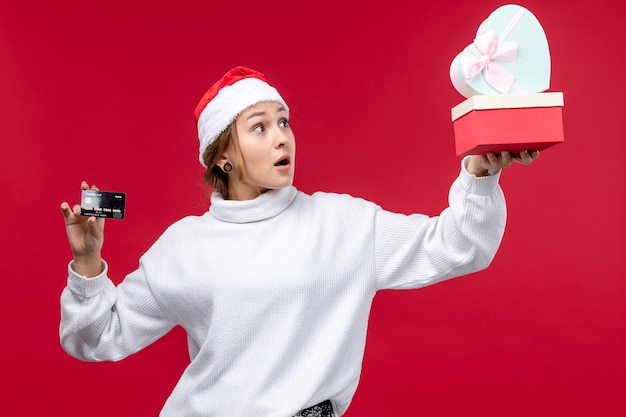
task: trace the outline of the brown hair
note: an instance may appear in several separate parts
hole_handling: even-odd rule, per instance
[[[242,154],[240,150],[238,137],[236,131],[235,122],[232,122],[205,151],[203,155],[203,159],[207,169],[204,174],[204,181],[214,188],[218,192],[222,195],[224,199],[229,199],[229,174],[225,173],[220,166],[217,165],[222,155],[232,146],[234,150],[236,161],[228,161],[232,164],[237,167],[238,179],[243,182],[245,177],[245,172]]]

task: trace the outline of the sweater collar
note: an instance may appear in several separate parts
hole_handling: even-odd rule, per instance
[[[271,218],[279,214],[283,211],[292,203],[296,196],[297,190],[293,185],[285,188],[267,191],[254,199],[242,201],[232,200],[225,200],[219,192],[214,192],[211,196],[211,205],[208,212],[217,219],[225,222],[234,223],[247,223],[259,221]]]

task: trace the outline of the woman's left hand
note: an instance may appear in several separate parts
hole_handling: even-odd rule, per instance
[[[519,153],[511,153],[509,150],[498,153],[490,152],[485,155],[471,155],[466,167],[469,173],[476,176],[486,176],[498,171],[503,168],[506,168],[510,166],[515,162],[525,165],[530,165],[539,155],[539,151],[523,151]]]

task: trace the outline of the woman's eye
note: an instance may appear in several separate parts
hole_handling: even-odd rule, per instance
[[[288,127],[289,125],[289,123],[287,119],[284,119],[279,123],[280,127]]]
[[[254,132],[261,133],[265,130],[264,129],[263,125],[256,125],[253,129]]]

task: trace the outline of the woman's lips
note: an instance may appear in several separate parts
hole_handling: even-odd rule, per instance
[[[274,165],[274,166],[280,169],[289,169],[291,165],[290,162],[290,157],[287,153],[280,157]]]

